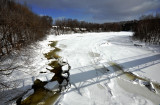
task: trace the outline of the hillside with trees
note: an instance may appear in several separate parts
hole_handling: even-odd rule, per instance
[[[12,63],[15,63],[15,60],[18,59],[18,56],[22,56],[18,54],[18,51],[20,51],[20,49],[25,47],[30,44],[42,39],[46,36],[47,33],[49,33],[52,26],[52,18],[48,16],[39,16],[31,11],[26,5],[22,5],[13,1],[14,0],[0,0],[0,88],[5,87],[5,88],[9,87],[10,82],[9,84],[4,83],[3,77],[12,74],[15,69],[16,71],[19,66],[16,66]]]
[[[22,5],[17,3],[12,0],[1,0],[0,3],[0,56],[2,56],[8,54],[14,49],[19,49],[24,46],[41,39],[47,34],[52,26],[52,18],[48,16],[39,16],[31,11],[26,5]]]
[[[155,16],[152,15],[142,16],[136,25],[135,29],[133,31],[135,32],[133,37],[136,39],[137,39],[146,43],[156,44],[160,44],[160,14],[156,14]]]

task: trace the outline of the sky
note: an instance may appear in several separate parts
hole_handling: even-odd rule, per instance
[[[22,3],[25,2],[32,10],[32,11],[40,15],[47,15],[53,17],[54,21],[56,19],[69,18],[76,19],[80,21],[84,21],[97,23],[112,22],[125,21],[129,20],[138,19],[141,15],[150,14],[154,14],[158,12],[160,12],[160,0],[20,0],[18,1]]]

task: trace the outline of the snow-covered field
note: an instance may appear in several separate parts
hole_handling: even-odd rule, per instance
[[[160,83],[160,76],[159,78],[160,70],[159,71],[160,63],[160,48],[155,46],[149,46],[142,43],[136,42],[131,40],[130,37],[134,33],[130,32],[105,32],[101,33],[88,33],[80,34],[62,35],[58,36],[50,35],[45,40],[38,42],[36,47],[33,47],[35,51],[30,51],[32,62],[24,68],[21,69],[26,72],[30,72],[30,74],[26,74],[23,72],[14,72],[10,78],[16,80],[22,80],[23,82],[19,84],[18,90],[24,90],[32,85],[34,80],[39,77],[42,80],[49,80],[55,74],[52,74],[46,70],[47,64],[50,62],[42,55],[52,49],[47,45],[51,42],[48,41],[58,41],[57,47],[63,49],[59,54],[62,58],[70,64],[71,68],[70,72],[71,72],[70,80],[71,82],[71,87],[68,91],[63,93],[57,102],[61,105],[117,105],[145,105],[160,104],[160,94],[152,92],[144,86],[139,85],[141,84],[136,84],[121,77],[121,75],[115,72],[108,62],[114,62],[121,65],[125,71],[130,71],[137,75],[155,82]],[[41,71],[47,71],[47,73],[43,74],[38,73]],[[134,44],[140,44],[143,46],[134,46]]]
[[[160,79],[159,77],[160,71],[158,67],[159,67],[160,59],[160,49],[158,45],[157,49],[152,47],[146,46],[142,43],[138,43],[138,44],[143,45],[142,47],[138,46],[134,46],[135,43],[137,44],[137,42],[134,42],[130,39],[130,36],[132,36],[132,32],[112,32],[108,33],[91,33],[83,34],[67,35],[63,35],[53,38],[58,41],[58,47],[64,50],[59,54],[64,58],[67,59],[72,68],[73,69],[90,65],[107,63],[108,62],[112,61],[117,63],[123,66],[126,71],[131,71],[138,74],[139,75],[144,76],[160,83]]]
[[[67,92],[64,95],[60,100],[61,105],[97,105],[120,104],[125,105],[131,104],[135,105],[146,104],[150,105],[154,103],[155,105],[160,103],[159,99],[159,95],[156,95],[145,87],[139,86],[119,78],[116,74],[108,64],[109,61],[115,62],[123,66],[124,70],[128,71],[132,71],[134,73],[160,83],[160,79],[159,76],[160,72],[158,67],[160,67],[160,55],[158,47],[154,48],[147,46],[143,45],[142,47],[133,45],[138,42],[133,42],[129,37],[132,36],[132,32],[111,32],[109,33],[90,33],[84,34],[66,35],[62,35],[54,38],[59,41],[58,47],[64,50],[59,54],[65,59],[67,59],[72,68],[71,73],[71,78],[72,88]],[[107,72],[106,68],[109,68],[111,71]]]

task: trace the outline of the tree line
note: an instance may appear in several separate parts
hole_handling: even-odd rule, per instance
[[[13,1],[14,0],[0,0],[0,56],[2,56],[8,54],[14,49],[19,49],[24,46],[41,39],[47,34],[52,26],[52,18],[48,16],[39,16],[31,11],[27,6],[28,5],[23,5]]]
[[[61,19],[55,20],[55,21],[54,25],[58,27],[54,27],[55,30],[58,30],[54,33],[60,34],[64,34],[68,31],[71,31],[75,33],[84,32],[95,32],[110,31],[121,31],[121,25],[116,23],[103,23],[105,24],[94,23],[82,21],[78,21],[77,19],[67,19],[63,18],[65,19]]]
[[[83,32],[102,32],[119,31],[130,31],[134,32],[133,38],[138,40],[143,41],[147,43],[160,44],[160,14],[158,13],[155,15],[151,14],[147,15],[142,15],[139,19],[139,20],[124,21],[118,22],[102,23],[104,24],[92,23],[83,21],[79,21],[75,19],[60,19],[56,20],[54,25],[57,27],[54,27],[55,33],[56,34],[64,34],[72,32],[76,33]]]
[[[148,15],[144,16],[146,15],[141,16],[139,21],[136,23],[136,27],[134,29],[134,34],[133,38],[136,39],[137,39],[146,43],[156,44],[160,45],[160,14],[156,13],[158,14],[154,15],[149,14],[151,15]]]

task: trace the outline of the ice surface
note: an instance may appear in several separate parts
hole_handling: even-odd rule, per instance
[[[44,87],[47,89],[52,91],[56,86],[57,84],[58,86],[58,82],[56,81],[51,82],[47,83]]]
[[[123,66],[124,70],[130,71],[143,77],[146,77],[152,80],[160,83],[160,77],[159,79],[160,69],[159,71],[160,63],[160,53],[159,47],[153,46],[149,46],[142,43],[135,42],[130,39],[133,33],[131,32],[103,32],[99,33],[90,33],[63,35],[57,36],[53,35],[49,35],[46,39],[37,43],[37,47],[33,46],[34,50],[32,49],[29,54],[31,54],[32,61],[29,65],[25,65],[25,67],[21,69],[27,73],[16,71],[10,76],[9,80],[19,81],[23,81],[19,88],[25,88],[29,85],[32,85],[35,79],[38,78],[44,81],[50,80],[54,74],[52,74],[47,70],[49,61],[45,58],[43,54],[48,52],[53,49],[47,44],[51,43],[48,41],[58,41],[57,47],[63,50],[58,54],[61,56],[68,62],[72,69],[70,70],[71,76],[70,74],[71,87],[62,97],[58,102],[62,105],[114,105],[119,104],[128,105],[128,103],[135,105],[145,104],[146,105],[150,105],[155,104],[152,102],[160,103],[158,100],[159,96],[150,91],[143,86],[129,82],[121,81],[117,82],[117,75],[108,64],[109,61],[115,62]],[[50,82],[45,87],[52,90],[56,84],[56,82]],[[143,47],[134,46],[134,42],[143,45]],[[66,65],[62,68],[64,70],[68,69]],[[48,73],[40,74],[40,71],[46,72]],[[150,97],[146,96],[151,93]],[[106,70],[107,67],[110,71]]]
[[[34,93],[34,89],[29,90],[22,98],[22,102],[24,100]]]

